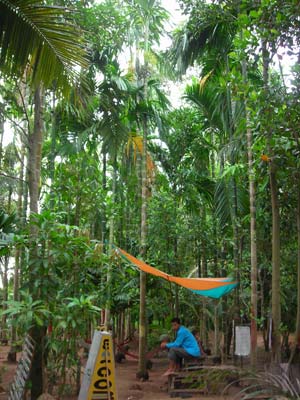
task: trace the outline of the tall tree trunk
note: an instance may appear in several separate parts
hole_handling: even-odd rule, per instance
[[[203,296],[201,306],[202,310],[201,315],[202,319],[200,323],[200,337],[203,343],[203,347],[207,347],[208,338],[207,327],[207,314],[206,310],[207,304],[207,299]],[[201,257],[201,275],[204,279],[208,276],[207,253],[206,240],[206,236],[202,234],[201,237],[201,250],[202,248]],[[202,220],[202,228],[205,233],[206,225],[206,210],[204,206],[203,206],[201,214]]]
[[[21,150],[21,157],[20,164],[21,162],[20,170],[18,186],[17,214],[21,222],[21,227],[23,226],[22,215],[23,200],[24,182],[24,176],[25,152],[26,150],[23,142]],[[15,252],[14,278],[13,297],[14,301],[19,301],[19,277],[20,271],[21,253],[21,249],[18,247]],[[15,344],[17,339],[16,327],[12,326],[11,348],[8,354],[8,359],[11,363],[16,361],[16,348]]]
[[[238,209],[237,188],[237,184],[234,176],[232,179],[232,190],[233,200],[231,216],[232,223],[233,237],[233,251],[234,271],[236,280],[239,281],[240,279],[239,262],[239,240],[238,217]],[[231,86],[229,81],[226,87],[226,97],[228,113],[228,125],[230,141],[234,141],[235,127],[235,122],[233,114]],[[235,301],[234,318],[236,322],[240,319],[240,306],[239,291],[238,287],[235,291]],[[229,58],[226,54],[226,72],[228,76],[230,75]],[[233,151],[231,152],[230,161],[231,165],[235,165],[236,161],[235,156]]]
[[[255,188],[255,176],[253,167],[252,144],[252,131],[247,122],[250,121],[246,115],[247,133],[248,161],[249,185],[250,214],[250,220],[251,264],[251,363],[252,367],[255,367],[257,362],[257,245],[256,222]],[[249,113],[246,111],[247,115]]]
[[[221,301],[217,300],[214,303],[214,336],[213,351],[213,355],[218,356],[220,355],[220,337],[219,320],[218,309],[220,302]]]
[[[147,154],[148,130],[147,117],[142,114],[143,137],[142,160],[142,165],[141,176],[142,180],[141,195],[141,242],[140,252],[143,259],[146,259],[147,229]],[[147,332],[146,303],[146,274],[142,270],[140,273],[140,297],[139,330],[139,358],[138,373],[142,378],[147,376],[146,362]],[[144,61],[143,72],[144,94],[144,102],[146,102],[148,97],[148,64],[147,57],[149,42],[149,21],[145,20],[144,41]]]
[[[280,334],[281,312],[280,278],[280,218],[279,209],[278,190],[275,161],[274,160],[269,163],[269,172],[272,213],[272,362],[276,364],[280,362],[281,356]],[[269,53],[267,47],[267,43],[264,39],[262,43],[263,71],[263,76],[265,96],[266,102],[269,96]],[[271,146],[272,129],[268,124],[272,119],[270,113],[270,109],[267,107],[265,114],[265,126],[268,155],[271,161],[272,160],[273,150]]]
[[[297,360],[299,360],[300,344],[300,173],[296,173],[297,193],[297,313],[296,320],[295,341],[292,353],[289,362],[289,364],[293,363],[295,359],[297,353]]]
[[[25,180],[23,183],[23,200],[21,216],[21,226],[25,226],[27,222],[28,207],[29,197],[29,167],[28,156],[29,150],[27,149],[25,157],[24,168]],[[22,272],[27,262],[27,252],[28,251],[23,248],[21,251],[20,260],[20,265],[19,286],[22,287],[23,283],[23,276]]]
[[[280,338],[281,310],[280,297],[281,299],[280,290],[280,216],[279,211],[278,190],[276,172],[275,165],[270,165],[270,185],[271,189],[272,211],[272,359],[274,363],[279,363],[281,360],[281,342]]]
[[[4,267],[2,277],[2,289],[3,305],[2,310],[4,311],[8,308],[6,303],[8,299],[8,274],[9,256],[5,254],[4,261]],[[6,329],[7,325],[6,320],[7,322],[7,315],[3,313],[1,320],[1,340],[3,343],[7,342],[7,333]]]
[[[147,344],[146,337],[147,328],[146,307],[146,274],[142,270],[140,273],[140,305],[139,328],[139,360],[138,371],[141,376],[145,376],[146,372],[146,348]],[[141,199],[142,203],[141,208],[141,255],[144,260],[146,257],[147,229],[147,122],[145,119],[143,122],[143,140],[142,163],[142,192]],[[145,94],[147,97],[147,89],[145,84]]]
[[[42,141],[43,141],[43,104],[44,100],[43,90],[40,86],[35,89],[34,98],[35,109],[34,110],[34,127],[32,132],[29,137],[29,156],[28,160],[29,184],[30,210],[31,218],[33,214],[38,213],[39,192],[41,169]],[[35,348],[32,365],[31,374],[31,380],[32,384],[31,393],[31,399],[36,400],[43,392],[43,341],[45,333],[45,328],[35,325],[31,330],[30,334],[35,342]],[[30,228],[30,238],[31,248],[29,256],[29,290],[34,300],[40,299],[41,288],[35,288],[35,282],[39,277],[35,269],[31,267],[33,262],[38,255],[37,250],[36,240],[38,236],[38,230],[37,226],[31,223]]]
[[[249,124],[250,122],[250,115],[247,105],[247,99],[244,98],[246,129],[247,143],[248,165],[249,189],[250,217],[250,231],[251,265],[251,342],[251,366],[255,367],[257,363],[257,282],[258,278],[257,269],[257,242],[256,219],[256,204],[255,181],[255,172],[253,166],[253,154],[252,150],[253,140],[252,130]],[[242,66],[243,81],[246,86],[248,81],[246,61],[243,61]]]
[[[52,104],[52,108],[51,129],[51,143],[49,159],[49,177],[51,182],[50,195],[50,210],[53,210],[54,205],[55,201],[55,195],[53,191],[54,178],[55,174],[55,168],[56,146],[56,135],[57,123],[56,118],[57,120],[56,105],[56,100],[55,93],[53,93]]]
[[[174,260],[176,268],[176,276],[177,274],[177,268],[179,267],[178,252],[178,239],[177,234],[174,239]],[[174,314],[175,316],[179,316],[179,289],[177,284],[175,284],[175,303]],[[175,216],[174,220],[177,220],[177,203],[176,200],[174,205],[175,209]]]
[[[0,117],[0,171],[1,169],[2,164],[3,148],[4,131],[4,122],[1,116]]]
[[[107,191],[107,178],[106,174],[107,170],[107,155],[106,150],[104,147],[102,150],[102,186],[103,194],[105,195]],[[106,228],[106,208],[105,203],[104,201],[103,206],[101,218],[101,232],[102,236],[101,238],[103,245],[104,252],[105,250]]]
[[[115,215],[116,197],[116,192],[117,170],[117,162],[116,155],[114,155],[113,166],[112,189],[112,200],[113,208],[111,216],[109,222],[109,242],[108,251],[110,256],[112,253],[114,240],[115,230],[115,220],[114,213]],[[110,311],[111,301],[110,281],[111,279],[111,268],[109,263],[107,271],[107,299],[105,313],[105,326],[108,327],[110,323],[111,315]]]
[[[296,216],[297,224],[297,309],[296,324],[295,337],[295,341],[292,352],[290,357],[289,364],[297,362],[299,360],[300,350],[300,172],[297,171],[296,175],[297,199],[297,218]],[[296,128],[293,133],[299,152],[300,150],[300,141],[299,134]],[[298,75],[298,83],[297,92],[299,96],[300,90],[300,82]],[[300,63],[300,51],[298,57],[298,63]]]
[[[4,260],[4,268],[2,278],[2,282],[3,300],[4,304],[3,306],[3,310],[7,310],[7,306],[5,303],[8,299],[8,272],[9,262],[10,258],[9,255],[5,255]],[[6,342],[7,340],[7,330],[6,332],[7,324],[7,315],[3,313],[1,321],[1,329],[1,339]],[[12,189],[12,187],[10,183],[9,188],[8,202],[7,209],[8,213],[12,212],[11,211]]]
[[[146,274],[142,270],[140,273],[140,304],[139,327],[139,359],[138,372],[140,376],[145,376],[147,371],[146,370],[146,348],[147,344],[146,339],[147,326],[146,311]],[[144,260],[146,257],[146,251],[147,229],[147,165],[146,161],[147,153],[147,123],[148,122],[144,121],[143,128],[143,141],[142,164],[142,192],[141,221],[141,255]]]

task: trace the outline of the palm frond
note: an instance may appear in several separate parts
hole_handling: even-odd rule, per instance
[[[42,81],[47,88],[55,82],[56,87],[69,88],[79,74],[78,67],[87,67],[87,60],[84,45],[81,38],[80,31],[72,19],[71,11],[63,7],[42,5],[39,0],[0,0],[0,67],[6,74],[18,77],[22,77],[25,71],[30,73],[32,83],[37,84]]]
[[[199,61],[203,54],[214,52],[215,56],[215,66],[224,63],[224,59],[223,55],[229,52],[232,45],[232,41],[236,31],[236,27],[234,21],[234,16],[229,13],[221,6],[217,4],[210,4],[200,1],[198,6],[194,8],[187,23],[173,34],[173,43],[168,53],[168,57],[179,73],[184,74],[189,66],[193,65],[195,61]]]
[[[232,223],[233,218],[234,190],[233,186],[234,184],[233,180],[231,179],[227,181],[225,179],[221,179],[216,183],[215,190],[214,199],[215,203],[216,215],[219,221],[221,229]],[[236,193],[237,197],[237,207],[238,215],[246,215],[249,211],[249,201],[247,189],[241,185],[237,185]]]

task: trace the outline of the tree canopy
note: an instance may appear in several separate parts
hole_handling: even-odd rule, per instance
[[[13,353],[18,339],[31,331],[44,352],[47,341],[47,371],[54,376],[63,376],[61,391],[66,383],[66,369],[78,363],[78,338],[89,339],[90,327],[103,323],[112,326],[119,342],[139,328],[141,361],[161,333],[167,333],[170,317],[182,315],[186,326],[200,326],[203,343],[217,355],[229,355],[232,344],[232,324],[251,324],[251,363],[256,364],[257,334],[263,335],[265,351],[271,351],[273,363],[295,360],[300,334],[300,210],[299,67],[300,53],[299,4],[294,1],[229,1],[179,0],[179,6],[186,21],[164,32],[171,15],[158,0],[105,0],[99,3],[62,1],[58,2],[0,0],[0,244],[2,315],[1,339],[10,339]],[[239,282],[238,289],[217,301],[204,298],[156,277],[139,275],[135,268],[114,253],[114,245],[173,276],[221,278],[228,276]],[[167,50],[160,49],[164,35],[169,35],[173,42]],[[283,351],[292,333],[294,339],[289,351]],[[32,398],[37,398],[43,388],[37,385]],[[139,372],[145,375],[146,363],[141,362]],[[33,360],[37,368],[44,362],[41,358]],[[6,142],[8,131],[13,135],[11,143]],[[210,334],[213,330],[215,334],[213,343]]]

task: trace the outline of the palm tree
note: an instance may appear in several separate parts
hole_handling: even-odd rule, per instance
[[[132,18],[133,22],[132,31],[134,38],[136,56],[135,63],[137,80],[143,87],[142,104],[146,109],[148,100],[148,84],[151,73],[148,59],[152,44],[159,41],[160,34],[163,29],[163,23],[167,16],[166,11],[162,8],[157,0],[134,0],[129,2],[131,6]],[[146,259],[147,233],[147,155],[149,125],[147,115],[145,111],[140,114],[138,123],[143,133],[142,162],[141,175],[141,224],[140,253],[143,258]],[[139,329],[139,358],[138,375],[141,377],[147,377],[146,362],[146,332],[147,328],[146,311],[146,274],[140,271],[140,306]]]
[[[30,75],[31,83],[37,85],[41,82],[47,87],[52,86],[54,79],[58,88],[70,88],[70,84],[79,74],[75,66],[87,67],[86,53],[79,30],[70,17],[71,10],[58,6],[46,6],[38,0],[23,1],[9,0],[0,0],[0,70],[4,73],[11,76],[22,77],[26,70],[26,75]]]
[[[6,306],[5,302],[8,300],[8,266],[10,250],[10,247],[13,241],[13,237],[15,229],[16,216],[14,213],[8,214],[0,209],[0,264],[3,264],[4,269],[0,268],[0,274],[2,282],[3,290],[3,310],[5,310]],[[3,314],[1,324],[1,331],[2,329],[1,338],[2,340],[7,339],[6,334],[6,316],[7,315]]]
[[[39,190],[43,133],[43,88],[52,86],[55,80],[55,87],[66,92],[79,75],[76,69],[77,66],[84,67],[88,64],[79,30],[70,17],[70,11],[63,7],[42,5],[39,0],[19,1],[0,0],[0,69],[4,74],[20,78],[24,76],[29,77],[31,84],[35,87],[34,96],[35,109],[34,114],[34,127],[29,136],[29,177],[30,213],[38,213]],[[44,327],[34,326],[31,334],[36,343],[31,375],[32,383],[31,397],[35,400],[43,393],[43,340],[45,332]],[[34,269],[30,273],[29,286],[33,296],[40,296],[35,287],[36,273]],[[36,227],[32,224],[30,234],[31,242],[33,246],[38,233]],[[30,254],[31,260],[35,255],[34,246]]]
[[[186,25],[183,29],[176,32],[173,46],[170,53],[171,60],[177,67],[179,73],[184,73],[188,66],[199,60],[202,68],[202,81],[205,86],[205,90],[201,90],[201,85],[196,85],[198,88],[189,88],[187,95],[194,103],[201,107],[205,104],[206,110],[205,115],[211,125],[216,127],[220,132],[229,133],[230,141],[232,142],[237,121],[246,118],[245,111],[244,99],[240,102],[237,113],[235,116],[231,94],[230,83],[226,83],[226,90],[220,88],[214,91],[209,90],[207,83],[215,77],[225,75],[229,72],[229,63],[228,54],[232,49],[237,30],[236,17],[237,9],[233,10],[219,4],[206,4],[199,0],[196,6],[192,7],[190,17]],[[249,126],[247,130],[249,163],[249,176],[251,212],[251,271],[252,289],[251,293],[252,303],[251,309],[252,333],[252,362],[255,363],[256,343],[257,287],[257,257],[255,243],[255,210],[254,206],[255,199],[252,172],[251,150],[249,140],[251,140],[251,131]],[[233,177],[232,182],[233,197],[226,209],[231,210],[234,238],[234,265],[238,267],[238,250],[237,246],[238,230],[237,223],[238,205],[237,186]],[[235,164],[235,154],[231,151],[230,163]],[[223,191],[227,188],[220,181],[221,185],[216,186]],[[222,206],[219,210],[224,215]]]

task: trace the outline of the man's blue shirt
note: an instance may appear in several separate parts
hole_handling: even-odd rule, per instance
[[[176,347],[180,347],[182,348],[188,353],[192,356],[197,357],[201,355],[200,350],[197,341],[194,336],[188,329],[183,326],[180,326],[177,332],[176,338],[174,342],[167,343],[166,346],[168,348]]]

